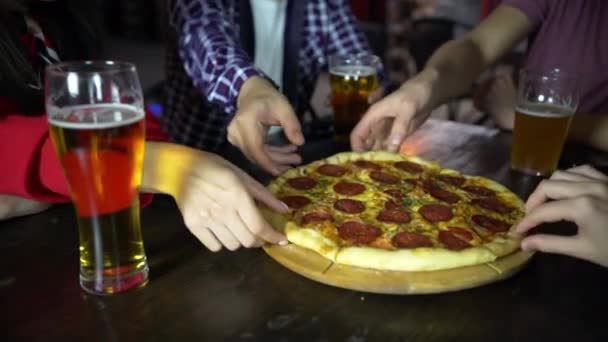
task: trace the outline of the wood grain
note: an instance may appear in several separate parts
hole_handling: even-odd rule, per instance
[[[533,253],[521,251],[516,252],[491,263],[439,271],[417,272],[390,271],[376,270],[333,263],[315,252],[295,245],[291,244],[286,246],[266,245],[264,249],[268,255],[287,268],[305,277],[325,284],[342,288],[366,292],[388,294],[422,294],[451,292],[480,286],[508,278],[518,272],[531,260]]]

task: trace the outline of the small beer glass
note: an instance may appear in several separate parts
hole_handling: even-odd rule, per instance
[[[369,107],[368,99],[370,94],[377,89],[379,85],[377,71],[380,65],[380,60],[378,56],[367,54],[357,54],[355,55],[334,55],[329,57],[329,64],[331,95],[331,99],[334,115],[334,140],[339,143],[348,143],[350,133]]]
[[[557,167],[564,144],[567,138],[570,124],[578,105],[578,97],[576,89],[576,80],[558,69],[545,72],[522,70],[519,77],[515,114],[511,158],[511,166],[515,170],[534,175],[543,176],[551,174]]]

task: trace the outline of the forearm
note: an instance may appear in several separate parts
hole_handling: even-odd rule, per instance
[[[594,115],[584,114],[576,114],[571,124],[569,133],[570,139],[601,150],[604,151],[608,151],[608,114],[598,114]]]
[[[514,8],[503,5],[494,11],[487,19],[480,23],[477,27],[462,38],[446,43],[435,52],[419,76],[431,80],[430,89],[430,97],[427,109],[431,109],[453,98],[465,94],[483,71],[507,53],[531,32],[533,27],[524,13]]]
[[[171,24],[175,29],[178,35],[177,48],[185,70],[195,86],[199,89],[208,101],[219,106],[227,113],[234,113],[236,109],[236,99],[243,83],[250,77],[262,75],[261,71],[254,67],[251,60],[245,51],[241,48],[237,33],[234,29],[236,24],[230,13],[220,1],[184,0],[178,0],[171,3]],[[194,11],[196,2],[200,6],[201,12]]]
[[[430,85],[430,96],[428,104],[428,109],[432,109],[451,99],[461,96],[467,93],[484,69],[489,66],[490,61],[485,60],[479,48],[472,40],[467,37],[446,43],[435,52],[427,64],[424,70],[414,78]]]
[[[178,144],[155,142],[146,142],[142,181],[140,191],[150,193],[163,193],[171,195],[175,197],[181,191],[184,172],[192,168],[197,161],[198,154],[204,153]]]

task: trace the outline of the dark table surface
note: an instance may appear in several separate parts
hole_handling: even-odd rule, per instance
[[[563,256],[537,255],[525,269],[510,279],[482,287],[453,293],[403,296],[369,294],[331,287],[308,280],[284,268],[259,249],[214,253],[209,252],[187,231],[172,200],[158,195],[154,202],[142,211],[143,230],[150,269],[150,282],[144,289],[109,297],[92,296],[81,291],[78,282],[78,247],[76,223],[71,205],[58,206],[41,214],[0,223],[0,339],[4,341],[20,340],[161,341],[463,341],[608,341],[608,271],[592,264]],[[408,150],[467,173],[487,176],[500,181],[525,198],[539,180],[509,172],[509,135],[483,128],[444,122],[429,122],[409,140]],[[307,162],[335,153],[336,149],[329,141],[310,143],[302,150]],[[579,161],[590,158],[601,164],[607,156],[577,147],[568,147],[565,160]],[[545,229],[569,229],[567,224],[555,224]],[[252,170],[259,178],[264,178],[258,171]]]

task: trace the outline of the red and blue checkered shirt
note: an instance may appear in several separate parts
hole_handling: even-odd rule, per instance
[[[243,0],[170,0],[169,5],[170,22],[175,34],[172,43],[168,50],[165,107],[162,119],[163,127],[175,142],[207,150],[219,150],[226,142],[226,129],[236,110],[236,103],[240,88],[247,79],[253,76],[267,76],[253,65],[252,43],[247,50],[247,35],[251,36],[253,31],[251,22],[247,23],[243,14]],[[297,79],[293,80],[295,90],[291,94],[286,94],[299,113],[307,109],[315,82],[321,72],[327,70],[327,57],[333,54],[371,53],[368,43],[357,27],[356,21],[346,0],[289,0],[286,22],[285,43],[285,56],[288,57],[291,50],[296,50],[295,58],[285,59],[285,71],[292,65]],[[300,7],[299,11],[288,9],[292,6]],[[381,69],[381,82],[386,79]],[[294,47],[293,42],[300,42]],[[283,75],[287,78],[294,75]],[[294,17],[295,12],[299,18]]]

